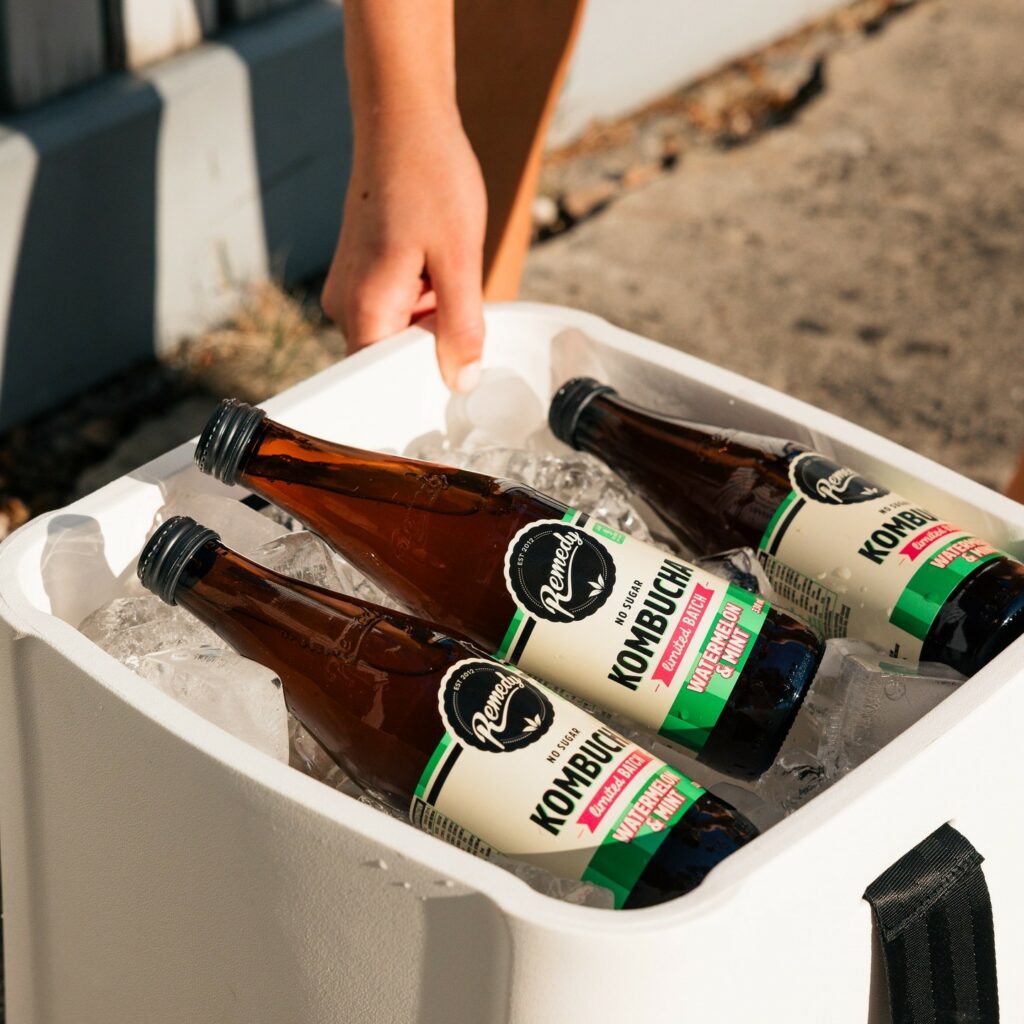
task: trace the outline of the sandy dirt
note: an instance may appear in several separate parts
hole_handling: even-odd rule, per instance
[[[1024,440],[1024,78],[1024,6],[1017,0],[929,0],[827,57],[822,68],[822,89],[791,122],[756,136],[746,145],[685,151],[673,169],[531,251],[522,297],[586,308],[631,329],[768,383],[877,431],[992,486],[1003,486]]]

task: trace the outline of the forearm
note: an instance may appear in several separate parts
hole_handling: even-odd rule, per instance
[[[454,0],[345,0],[346,54],[355,143],[341,235],[322,295],[323,308],[330,317],[343,323],[348,340],[355,349],[396,333],[417,318],[436,310],[437,355],[444,379],[453,388],[467,389],[478,374],[483,332],[481,269],[486,217],[486,197],[479,165],[460,122],[455,87]]]
[[[391,122],[428,114],[457,115],[455,83],[453,0],[345,0],[346,58],[351,102],[358,144],[359,132],[384,127]]]

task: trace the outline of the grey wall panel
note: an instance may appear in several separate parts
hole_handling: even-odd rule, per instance
[[[16,133],[1,148],[30,142],[37,163],[30,190],[20,210],[22,225],[10,279],[0,286],[10,294],[2,357],[0,387],[0,427],[6,426],[83,389],[112,372],[138,361],[152,351],[154,312],[152,284],[156,261],[155,211],[156,195],[155,167],[161,109],[158,95],[148,84],[119,76],[95,90],[89,90],[9,122]],[[1,218],[0,232],[7,233],[7,218]]]
[[[238,297],[224,282],[225,265],[239,283],[263,276],[272,266],[292,281],[327,265],[336,239],[351,147],[340,9],[329,2],[306,4],[286,15],[240,28],[135,75],[119,75],[40,110],[0,122],[0,430],[59,401],[221,317]]]
[[[99,77],[105,70],[103,0],[0,0],[0,110],[22,110],[48,99],[70,88]]]
[[[295,6],[304,0],[224,0],[223,8],[226,20],[242,22],[257,18],[276,11]]]
[[[255,151],[263,199],[262,209],[267,248],[275,270],[291,281],[325,268],[332,256],[339,228],[352,144],[347,82],[344,68],[341,8],[329,0],[325,3],[298,7],[292,12],[266,22],[267,32],[240,30],[224,33],[218,41],[233,48],[248,66]]]

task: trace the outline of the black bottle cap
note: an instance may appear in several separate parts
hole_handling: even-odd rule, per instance
[[[158,528],[149,539],[139,558],[137,573],[142,585],[168,604],[176,604],[175,593],[180,578],[192,557],[209,541],[219,541],[219,535],[187,516],[174,516]]]
[[[591,378],[579,377],[570,380],[563,384],[554,396],[551,402],[548,419],[550,428],[556,437],[572,447],[577,447],[574,440],[575,431],[582,411],[594,398],[603,393],[616,394],[615,389]]]
[[[195,463],[201,472],[211,475],[229,485],[236,483],[239,470],[248,452],[249,446],[266,415],[264,411],[235,399],[228,399],[221,402],[201,433],[195,453]]]

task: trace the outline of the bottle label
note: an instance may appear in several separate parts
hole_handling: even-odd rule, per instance
[[[701,751],[730,697],[771,606],[763,599],[569,508],[562,520],[537,520],[519,531],[508,546],[505,562],[506,583],[518,609],[495,656],[612,711],[618,712],[694,751]]]
[[[445,675],[439,693],[439,707],[446,731],[417,784],[410,811],[412,823],[469,851],[487,856],[492,850],[533,863],[559,876],[593,882],[611,889],[620,908],[667,834],[704,792],[699,785],[607,727],[580,708],[510,668],[485,659],[466,659],[455,664]]]
[[[917,658],[938,612],[964,578],[1003,553],[902,497],[892,493],[819,454],[805,451],[790,463],[791,492],[777,508],[760,541],[761,558],[780,604],[796,610],[826,637],[854,636],[872,641],[898,657]]]

